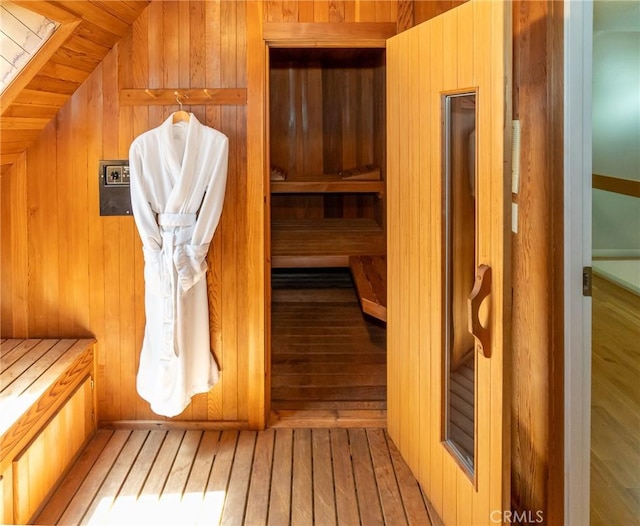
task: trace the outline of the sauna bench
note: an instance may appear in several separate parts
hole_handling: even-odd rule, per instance
[[[383,229],[372,219],[355,219],[334,218],[330,219],[272,219],[271,241],[272,251],[272,268],[331,267],[349,267],[349,256],[368,255],[384,255],[386,251],[386,243]]]
[[[385,182],[381,180],[356,180],[344,179],[337,174],[326,174],[315,179],[274,181],[270,183],[272,194],[283,194],[296,193],[300,194],[309,193],[374,193],[383,196],[385,189]]]
[[[351,256],[349,259],[349,264],[355,287],[363,312],[383,321],[387,322],[387,292],[386,285],[387,265],[386,256]]]
[[[1,509],[0,524],[25,524],[31,519],[85,443],[95,432],[93,381],[94,371],[94,339],[2,339],[0,343],[0,498]]]

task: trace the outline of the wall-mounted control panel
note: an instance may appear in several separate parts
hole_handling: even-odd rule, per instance
[[[130,176],[128,160],[101,160],[99,164],[98,174],[99,178],[100,206],[100,216],[124,216],[132,214],[131,208],[130,189]]]

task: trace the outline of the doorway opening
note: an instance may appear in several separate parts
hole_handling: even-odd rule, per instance
[[[385,87],[385,50],[380,48],[294,48],[272,47],[269,51],[269,140],[271,243],[271,415],[279,419],[304,411],[333,416],[364,411],[368,418],[374,416],[384,422],[386,407],[386,324]]]

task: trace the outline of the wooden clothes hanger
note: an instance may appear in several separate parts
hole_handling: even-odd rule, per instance
[[[183,105],[180,99],[179,100],[179,95],[177,91],[175,93],[176,97],[176,101],[181,109],[173,114],[172,123],[175,124],[179,122],[188,122],[190,119],[190,114],[182,109]],[[187,98],[189,97],[185,95]]]

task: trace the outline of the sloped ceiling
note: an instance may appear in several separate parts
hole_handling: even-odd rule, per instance
[[[45,50],[46,44],[32,61],[5,91],[0,98],[0,173],[4,173],[38,136],[42,130],[76,90],[87,78],[119,39],[125,34],[149,1],[94,0],[90,1],[29,1],[14,2],[63,24],[50,40],[52,44]]]

